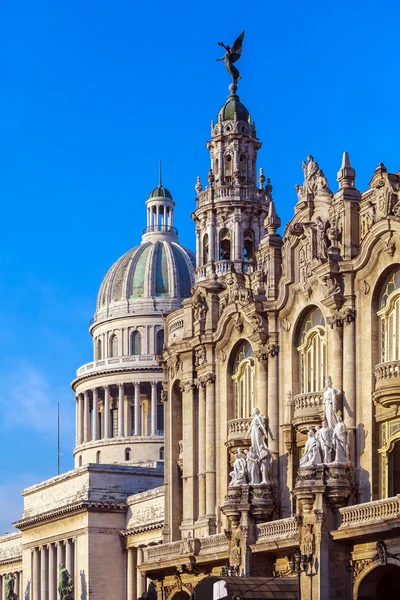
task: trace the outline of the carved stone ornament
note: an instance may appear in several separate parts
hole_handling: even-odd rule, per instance
[[[342,275],[335,273],[329,273],[321,277],[321,282],[324,288],[323,294],[325,299],[335,296],[343,294],[343,288],[344,288]]]
[[[314,554],[315,548],[315,537],[313,533],[313,525],[308,523],[305,527],[305,533],[303,539],[302,549],[302,553],[306,555],[306,556],[310,556]]]
[[[198,367],[206,363],[207,359],[207,352],[206,347],[204,345],[197,347],[195,350],[195,366]]]
[[[258,360],[267,360],[269,356],[274,357],[278,355],[280,349],[279,345],[272,342],[265,344],[263,344],[259,349],[255,355]]]
[[[323,172],[319,167],[318,163],[314,159],[312,155],[307,155],[307,162],[302,160],[302,166],[304,174],[304,181],[302,186],[298,184],[295,186],[298,196],[299,203],[312,200],[317,195],[325,195],[331,198],[332,194],[328,186],[328,182]]]
[[[341,310],[334,313],[326,319],[331,328],[335,326],[342,327],[345,322],[350,323],[355,320],[356,313],[355,309],[350,307],[346,307]]]
[[[179,383],[179,388],[182,393],[187,393],[194,389],[195,385],[193,381],[187,380],[189,381],[183,381]]]
[[[204,322],[206,318],[206,314],[208,310],[208,306],[205,295],[201,292],[199,292],[194,296],[193,302],[194,318],[196,322]]]

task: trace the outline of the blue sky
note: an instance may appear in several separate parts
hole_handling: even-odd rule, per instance
[[[20,515],[20,489],[56,474],[56,406],[60,401],[62,418],[62,471],[71,468],[74,439],[74,403],[69,384],[77,367],[93,358],[87,326],[94,312],[96,293],[107,270],[120,255],[140,241],[145,221],[144,201],[157,182],[158,160],[163,159],[164,182],[177,201],[176,218],[182,244],[194,248],[194,228],[189,216],[194,207],[196,175],[206,180],[209,160],[205,145],[210,133],[210,122],[226,99],[229,78],[222,64],[214,60],[222,55],[216,41],[231,43],[243,28],[246,32],[240,70],[239,94],[257,124],[257,132],[263,144],[258,161],[274,184],[273,196],[284,224],[291,216],[296,198],[294,184],[302,182],[301,160],[311,152],[324,171],[334,191],[343,150],[349,151],[360,189],[365,189],[379,161],[393,171],[400,169],[398,143],[399,97],[398,3],[351,0],[331,2],[204,1],[200,3],[121,0],[17,1],[0,3],[0,196],[2,224],[0,239],[0,379],[3,393],[0,403],[0,531],[10,529],[9,522]]]

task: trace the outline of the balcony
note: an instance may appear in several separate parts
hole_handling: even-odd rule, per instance
[[[394,497],[351,506],[338,509],[343,521],[336,531],[331,532],[334,539],[344,539],[367,535],[378,534],[400,528],[400,494]]]
[[[159,365],[156,359],[155,355],[133,355],[131,356],[126,356],[109,358],[100,360],[85,364],[78,369],[76,374],[78,378],[89,374],[110,370],[128,368],[157,368]]]
[[[236,449],[240,447],[250,447],[250,437],[246,437],[248,431],[251,423],[251,418],[242,418],[240,419],[233,419],[228,422],[228,433],[227,440],[226,444],[228,448]]]
[[[304,434],[307,433],[308,426],[320,425],[324,414],[323,401],[323,392],[310,392],[296,395],[293,399],[294,409],[293,426],[299,431]]]
[[[400,361],[391,361],[377,364],[374,371],[375,379],[375,390],[373,394],[373,398],[375,402],[387,407],[400,404]]]
[[[257,525],[258,535],[253,551],[264,551],[268,549],[283,548],[290,548],[299,544],[299,523],[295,517],[290,517]]]

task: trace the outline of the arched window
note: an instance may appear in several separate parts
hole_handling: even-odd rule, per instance
[[[131,336],[131,354],[134,355],[140,355],[141,353],[141,335],[139,331],[134,331]]]
[[[224,167],[224,168],[226,179],[228,183],[231,182],[232,170],[232,158],[230,154],[229,154],[225,156]]]
[[[326,374],[326,348],[325,321],[322,313],[320,309],[314,307],[307,315],[304,320],[300,330],[300,344],[298,348],[300,363],[300,373],[301,393],[307,393],[318,392],[324,389]]]
[[[164,447],[161,447],[159,451],[159,458],[160,460],[164,460]]]
[[[254,233],[252,229],[246,229],[244,233],[244,260],[247,261],[253,261],[254,259]]]
[[[96,360],[101,360],[102,358],[102,344],[101,339],[99,339],[97,340],[96,353]]]
[[[82,465],[82,455],[79,455],[79,457],[78,462],[80,468]]]
[[[250,418],[254,405],[254,361],[253,352],[250,344],[247,341],[242,344],[237,352],[234,362],[232,379],[234,383],[235,411],[235,418]]]
[[[400,268],[388,278],[383,288],[380,299],[378,315],[380,319],[381,345],[381,362],[387,362],[400,360]]]
[[[131,448],[126,448],[125,451],[125,461],[130,461],[131,459]]]
[[[165,330],[161,329],[157,332],[156,345],[156,354],[160,354],[163,352],[164,342],[164,331]]]
[[[209,261],[209,238],[208,234],[205,234],[203,238],[203,263],[204,265],[208,263]]]
[[[101,460],[101,451],[97,451],[96,454],[96,463],[99,464],[100,464]]]
[[[110,339],[110,357],[114,357],[118,356],[118,339],[116,335],[112,335]]]
[[[219,238],[219,243],[220,241],[219,248],[220,246],[219,253],[219,260],[231,260],[231,240],[230,231],[225,228],[220,231]]]

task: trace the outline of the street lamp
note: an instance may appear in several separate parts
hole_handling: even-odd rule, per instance
[[[298,599],[301,600],[301,583],[300,581],[301,573],[307,571],[312,557],[312,555],[306,555],[301,553],[299,548],[290,558],[288,563],[292,573],[296,573],[298,577]]]

